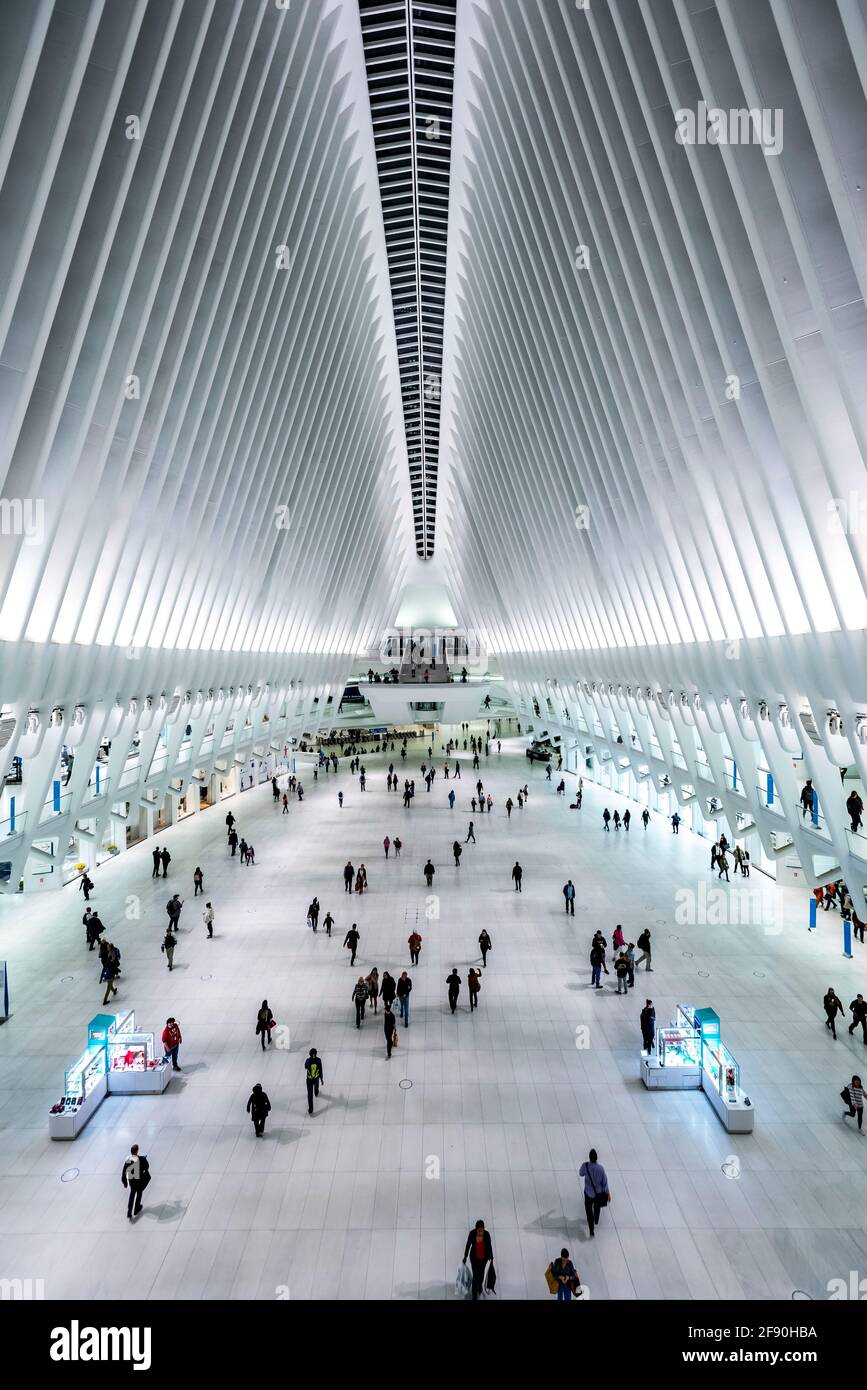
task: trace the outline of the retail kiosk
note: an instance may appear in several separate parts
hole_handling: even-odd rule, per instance
[[[741,1089],[739,1063],[720,1038],[720,1016],[713,1010],[679,1003],[670,1025],[657,1030],[654,1049],[640,1055],[640,1075],[648,1089],[702,1089],[729,1133],[749,1133],[754,1129],[755,1109]]]
[[[52,1139],[75,1139],[107,1094],[160,1094],[171,1080],[171,1070],[165,1057],[156,1054],[154,1033],[136,1029],[134,1010],[125,1013],[96,1015],[89,1023],[87,1031],[87,1049],[65,1073],[63,1098],[49,1112],[49,1134]]]

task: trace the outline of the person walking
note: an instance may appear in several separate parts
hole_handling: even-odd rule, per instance
[[[179,919],[183,903],[178,894],[174,894],[166,905],[166,911],[169,917],[170,926],[172,930],[178,931],[179,927]]]
[[[404,1024],[407,1028],[409,1025],[409,997],[412,990],[412,981],[405,970],[398,979],[396,987],[396,992],[399,1010]]]
[[[515,887],[515,891],[521,893],[522,891],[522,883],[523,871],[520,863],[516,861],[511,874]]]
[[[428,889],[432,887],[433,878],[435,873],[435,868],[430,859],[428,859],[423,870],[424,875]]]
[[[565,910],[568,915],[574,916],[575,886],[570,878],[562,889],[565,902]]]
[[[318,897],[314,897],[309,908],[309,917],[314,934],[318,931],[318,923],[320,908]]]
[[[129,1191],[127,1214],[127,1219],[132,1220],[134,1216],[138,1216],[142,1209],[142,1194],[150,1182],[151,1176],[147,1156],[140,1153],[139,1144],[132,1144],[130,1152],[122,1167],[122,1186]]]
[[[649,823],[650,818],[650,814],[647,808],[645,807],[642,813],[642,817],[641,817],[644,828],[646,830]]]
[[[676,836],[679,832],[679,826],[681,822],[681,818],[676,811],[671,818],[672,831]]]
[[[355,891],[361,895],[367,890],[367,875],[365,866],[362,862],[359,867],[356,875],[355,886]]]
[[[640,1014],[640,1024],[643,1050],[648,1054],[652,1051],[655,1037],[655,1025],[656,1015],[652,1000],[647,999],[645,1005]]]
[[[610,825],[611,815],[606,805],[604,809],[603,814],[604,830],[610,833]]]
[[[159,847],[155,847],[152,852],[153,868],[152,877],[158,877],[161,864],[161,851]]]
[[[505,805],[507,812],[507,819],[510,819],[512,810],[514,804],[510,796],[506,801]]]
[[[305,1068],[308,1109],[310,1116],[314,1113],[313,1103],[314,1097],[318,1098],[320,1086],[324,1088],[324,1068],[322,1060],[319,1056],[316,1048],[311,1048],[304,1064]]]
[[[342,790],[338,792],[338,798],[339,808],[342,809],[344,801],[344,794]]]
[[[232,828],[228,836],[228,845],[230,849],[231,857],[235,857],[238,846],[238,833]]]
[[[826,1015],[826,1021],[825,1025],[832,1033],[835,1041],[837,1037],[835,1023],[837,1014],[846,1017],[841,1001],[833,989],[829,988],[824,997],[823,1004]]]
[[[120,972],[120,954],[116,947],[110,942],[99,943],[107,948],[99,981],[107,983],[103,1001],[103,1007],[108,1005],[111,995],[117,993],[116,979]]]
[[[79,887],[84,894],[85,903],[89,901],[90,894],[93,890],[94,885],[87,872],[84,872],[81,878]]]
[[[343,946],[351,951],[351,959],[350,964],[354,967],[360,935],[357,929],[357,925],[354,922],[346,934]]]
[[[368,988],[363,977],[359,976],[351,995],[351,999],[355,1006],[355,1026],[359,1030],[364,1019],[366,1005],[368,998]]]
[[[396,1020],[390,1004],[385,1006],[383,1017],[383,1030],[385,1038],[387,1051],[387,1059],[391,1059],[392,1053],[392,1049],[395,1044],[397,1036],[396,1024]]]
[[[408,939],[411,961],[412,966],[418,966],[419,962],[420,951],[423,939],[415,928]]]
[[[166,955],[168,968],[170,972],[173,970],[173,960],[174,950],[177,944],[177,938],[173,935],[171,926],[168,926],[165,936],[161,945],[161,951]]]
[[[167,870],[172,857],[169,851],[165,846],[161,851],[160,856],[163,871],[162,875],[163,879],[167,877]]]
[[[481,987],[481,980],[477,971],[471,967],[468,972],[468,980],[467,980],[470,1002],[470,1010],[471,1012],[478,1007],[478,997]]]
[[[165,1050],[163,1055],[167,1061],[171,1057],[173,1071],[182,1071],[178,1063],[178,1051],[182,1041],[181,1030],[175,1018],[169,1016],[162,1034],[162,1042]]]
[[[266,1046],[272,1044],[271,1031],[275,1025],[275,1021],[267,999],[263,999],[262,1004],[257,1014],[256,1035],[260,1036],[262,1052],[266,1051]]]
[[[197,866],[194,871],[193,879],[194,883],[194,897],[201,893],[203,894],[203,872],[199,866]]]
[[[393,844],[394,845],[395,857],[400,857],[402,846],[402,842],[400,837],[395,837]]]
[[[628,964],[628,987],[633,989],[634,985],[635,957],[635,944],[629,941],[624,949]]]
[[[378,1011],[379,981],[379,973],[377,968],[373,967],[365,980],[368,990],[368,997],[370,1002],[372,1002],[375,1015]]]
[[[492,942],[489,934],[485,928],[480,933],[478,940],[482,956],[483,969],[487,967],[487,954],[492,948]]]
[[[636,960],[635,964],[637,969],[641,962],[646,960],[646,971],[652,971],[651,934],[649,928],[645,928],[639,936],[636,943],[637,947],[642,953]]]
[[[852,1023],[848,1029],[850,1035],[854,1032],[855,1028],[860,1025],[862,1029],[862,1040],[867,1045],[867,1002],[860,992],[850,1004],[849,1010],[853,1017]]]
[[[349,861],[344,868],[343,874],[345,889],[346,892],[351,894],[353,881],[355,873],[352,863]]]
[[[621,819],[618,811],[615,809],[613,816],[613,820],[615,831],[619,831],[620,827]]]
[[[573,1293],[577,1293],[580,1288],[580,1278],[570,1258],[568,1249],[563,1248],[560,1253],[560,1257],[552,1262],[550,1269],[553,1280],[557,1287],[556,1292],[557,1301],[572,1301]]]
[[[471,839],[476,844],[476,840],[474,832],[474,822],[470,819],[468,830],[468,834],[464,843],[468,843]]]
[[[206,927],[208,939],[213,938],[213,930],[214,914],[211,901],[206,903],[206,908],[203,914],[203,921]]]
[[[727,856],[725,852],[721,850],[717,856],[718,879],[721,879],[724,873],[727,882],[730,882],[729,875],[729,864]]]
[[[456,1012],[458,998],[462,981],[454,966],[451,974],[446,978],[446,982],[448,989],[448,1001],[452,1015]]]
[[[597,1150],[590,1149],[588,1159],[579,1167],[579,1176],[584,1179],[584,1201],[590,1237],[594,1238],[595,1228],[598,1224],[602,1207],[611,1201],[606,1172],[598,1160]]]
[[[390,838],[387,834],[384,838],[383,843],[385,858],[388,859],[391,843]]]
[[[380,994],[385,1008],[390,1009],[393,1004],[396,993],[396,982],[386,969],[384,970],[380,987]]]
[[[327,936],[331,938],[332,928],[334,924],[334,919],[329,910],[323,920],[323,924],[325,928]]]
[[[453,843],[453,854],[456,869],[460,867],[460,863],[462,852],[462,846],[459,841],[455,840]]]
[[[252,1120],[256,1137],[263,1137],[266,1119],[271,1107],[270,1101],[259,1082],[253,1085],[252,1091],[247,1103],[246,1109]]]
[[[478,1301],[483,1291],[486,1267],[493,1263],[492,1240],[481,1219],[475,1223],[475,1227],[469,1232],[462,1263],[466,1264],[469,1257],[472,1275],[472,1301]]]
[[[859,1132],[862,1132],[864,1101],[864,1093],[860,1076],[854,1074],[850,1081],[840,1094],[849,1108],[843,1112],[843,1118],[857,1116],[857,1125]]]
[[[285,815],[289,813],[289,806],[288,795],[284,792],[282,796],[282,814]]]
[[[624,812],[622,820],[625,831],[628,832],[631,820],[631,811],[627,808]]]

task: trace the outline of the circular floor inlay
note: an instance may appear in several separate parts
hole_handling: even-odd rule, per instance
[[[71,975],[61,977],[61,983],[72,982],[75,977]]]
[[[793,1301],[814,1301],[813,1296],[806,1292],[798,1289],[794,1290],[793,1291],[791,1296]]]
[[[406,1079],[402,1079],[399,1083],[400,1089],[408,1089],[412,1088],[413,1084],[412,1080]]]
[[[200,978],[204,981],[210,980],[214,977],[210,974],[203,974]]]
[[[687,951],[682,951],[682,955],[687,958],[693,959],[694,953]]]
[[[665,919],[656,919],[656,924],[659,925],[665,925]]]
[[[670,941],[675,941],[679,940],[679,936],[675,934],[669,934],[668,939]]]
[[[61,1175],[61,1182],[70,1182],[74,1180],[79,1176],[80,1170],[75,1167],[65,1170]]]
[[[761,971],[754,971],[753,973],[756,978],[765,978],[765,973]]]

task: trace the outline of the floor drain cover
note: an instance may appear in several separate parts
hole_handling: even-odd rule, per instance
[[[61,1181],[65,1183],[73,1181],[79,1176],[80,1170],[74,1167],[66,1170],[61,1174]]]
[[[399,1083],[400,1089],[408,1089],[412,1088],[413,1084],[412,1080],[406,1079],[402,1079]]]

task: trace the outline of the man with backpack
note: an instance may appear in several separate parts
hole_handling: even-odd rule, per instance
[[[129,1157],[125,1160],[122,1170],[122,1186],[129,1191],[127,1216],[129,1220],[140,1214],[142,1207],[142,1194],[151,1179],[147,1155],[140,1155],[138,1143],[131,1146]]]
[[[323,1064],[315,1048],[311,1048],[308,1056],[305,1061],[306,1082],[308,1105],[308,1114],[313,1115],[313,1101],[315,1095],[318,1099],[320,1086],[324,1086]]]
[[[364,1019],[365,1009],[369,994],[368,987],[363,977],[359,977],[357,982],[352,991],[351,998],[355,1006],[356,1016],[355,1026],[359,1030]]]

